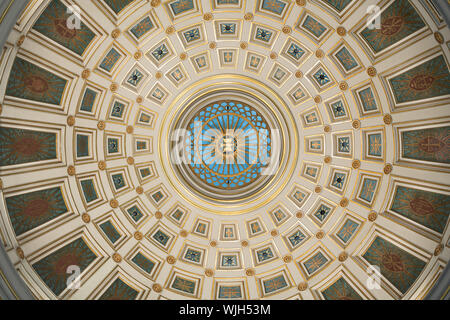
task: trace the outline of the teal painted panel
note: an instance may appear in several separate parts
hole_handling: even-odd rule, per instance
[[[42,225],[60,216],[68,211],[64,197],[62,193],[61,187],[53,187],[53,188],[17,195],[5,198],[6,205],[13,228],[17,236],[19,236],[24,233]]]
[[[394,94],[395,101],[398,103],[404,103],[443,96],[450,94],[450,75],[447,64],[443,56],[440,55],[388,80]]]
[[[363,300],[362,298],[345,279],[341,277],[334,283],[329,287],[322,292],[322,293],[326,300]]]
[[[426,263],[409,253],[386,240],[378,236],[377,236],[370,247],[366,251],[363,256],[369,263],[380,268],[381,274],[403,294],[407,292],[425,267]]]
[[[381,13],[380,24],[381,22],[381,28],[369,29],[367,26],[361,33],[362,37],[374,53],[379,53],[426,26],[422,19],[408,0],[396,0]]]
[[[133,263],[134,263],[140,268],[149,274],[152,272],[155,266],[155,264],[154,262],[150,260],[142,254],[138,252],[135,256],[131,259]]]
[[[450,196],[444,194],[416,189],[411,187],[399,186],[395,190],[393,201],[390,210],[391,210],[411,220],[435,231],[439,233],[443,233],[450,214]]]
[[[57,142],[57,138],[55,133],[45,132],[14,128],[0,127],[0,166],[7,166],[57,159],[57,154],[56,150]]]
[[[68,24],[68,20],[74,13],[67,13],[67,7],[58,0],[53,0],[47,7],[35,23],[33,29],[37,31],[73,52],[81,56],[85,51],[95,37],[95,33],[90,30],[81,20],[80,24],[80,28],[70,28],[70,24]]]
[[[103,0],[116,14],[120,14],[121,11],[135,0]]]
[[[57,297],[66,289],[68,277],[69,276],[68,271],[70,266],[79,266],[81,274],[97,257],[82,238],[79,238],[65,245],[61,248],[51,253],[32,265],[33,268],[42,280]]]
[[[118,277],[102,295],[99,299],[100,300],[135,300],[139,292],[135,290],[135,289],[131,287]]]
[[[404,131],[401,134],[401,138],[402,148],[401,152],[403,158],[440,163],[450,163],[450,126],[438,127],[433,128]]]

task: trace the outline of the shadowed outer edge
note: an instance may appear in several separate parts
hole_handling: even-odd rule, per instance
[[[0,299],[7,300],[33,300],[34,298],[31,292],[25,283],[15,269],[8,256],[2,243],[0,243]],[[0,48],[2,48],[15,24],[18,18],[29,2],[25,0],[7,0],[0,2]],[[427,300],[450,300],[450,264],[449,262],[437,281],[425,298]],[[433,1],[448,26],[450,25],[450,7],[446,1]]]

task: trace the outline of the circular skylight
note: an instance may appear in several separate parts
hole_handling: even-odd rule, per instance
[[[280,110],[279,105],[286,105],[281,99],[277,103],[251,86],[245,78],[244,85],[233,80],[226,88],[220,83],[215,83],[213,88],[199,84],[197,93],[188,93],[175,114],[169,135],[168,151],[171,165],[177,176],[187,188],[208,201],[214,203],[240,202],[259,193],[270,186],[285,162],[284,152],[289,149],[290,141],[286,140],[286,131],[295,131],[293,123],[287,124],[284,117],[290,115],[288,110]],[[228,75],[231,80],[234,75]]]

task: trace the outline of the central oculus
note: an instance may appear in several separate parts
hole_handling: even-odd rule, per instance
[[[236,190],[249,185],[261,177],[263,168],[267,167],[270,159],[271,149],[270,129],[263,115],[254,108],[243,102],[232,100],[211,103],[198,110],[188,124],[185,140],[185,147],[186,163],[193,174],[204,183],[220,190]]]
[[[249,197],[262,190],[272,180],[278,169],[283,150],[282,135],[277,117],[271,109],[263,100],[253,94],[238,90],[215,90],[188,101],[180,112],[175,125],[172,130],[171,148],[171,163],[177,175],[190,189],[210,200],[217,201],[229,200],[238,201]]]

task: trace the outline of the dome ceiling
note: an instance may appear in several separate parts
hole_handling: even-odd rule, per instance
[[[0,238],[14,267],[36,299],[424,299],[442,273],[450,257],[448,217],[450,212],[449,157],[450,112],[449,29],[431,0],[362,1],[293,0],[108,0],[86,1],[64,0],[30,0],[11,32],[0,57]],[[67,279],[79,271],[82,277],[79,289]],[[373,21],[368,5],[377,5],[381,13]]]

